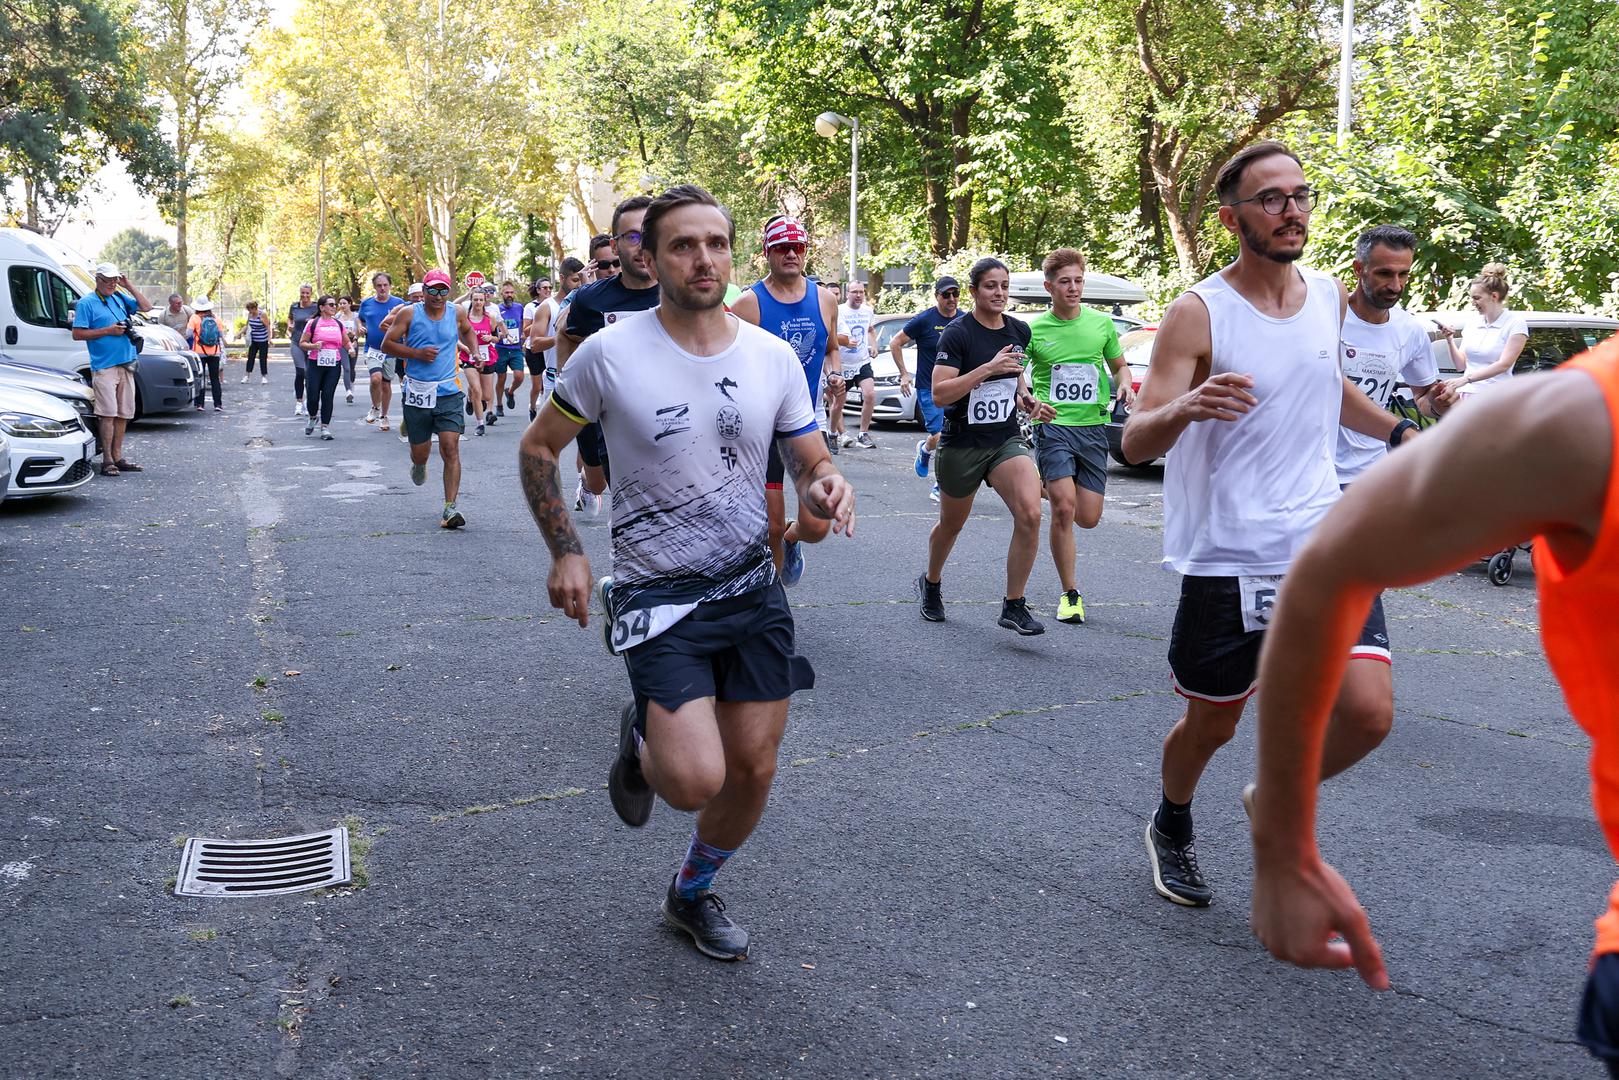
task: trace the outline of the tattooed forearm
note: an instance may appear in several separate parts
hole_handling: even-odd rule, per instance
[[[583,549],[568,509],[562,498],[556,460],[552,457],[537,455],[525,449],[520,451],[520,476],[523,490],[532,514],[554,558],[583,553]]]

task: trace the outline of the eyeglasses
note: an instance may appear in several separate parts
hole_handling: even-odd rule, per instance
[[[805,244],[801,243],[782,243],[771,246],[771,251],[779,251],[802,256],[806,252],[807,248]]]
[[[614,235],[613,240],[622,240],[634,246],[641,246],[643,239],[643,233],[639,230],[629,230]]]
[[[425,287],[423,291],[425,294],[437,297],[447,296],[450,290],[448,286],[436,285]]]
[[[1291,193],[1268,191],[1246,199],[1236,200],[1226,205],[1234,206],[1252,202],[1257,202],[1265,213],[1274,216],[1281,216],[1290,200],[1302,212],[1310,212],[1316,206],[1320,196],[1319,191],[1312,189],[1305,189]]]

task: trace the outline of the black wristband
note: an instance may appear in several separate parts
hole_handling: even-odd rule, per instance
[[[1392,430],[1388,439],[1388,445],[1392,449],[1398,446],[1405,431],[1418,429],[1419,425],[1409,419],[1401,419]]]

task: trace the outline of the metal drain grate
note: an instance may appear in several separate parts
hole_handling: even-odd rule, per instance
[[[202,897],[269,895],[304,891],[343,884],[351,879],[348,829],[341,827],[332,830],[298,836],[259,840],[234,840],[190,838],[185,845],[175,888],[176,895]]]

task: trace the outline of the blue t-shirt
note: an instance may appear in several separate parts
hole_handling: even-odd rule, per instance
[[[384,335],[380,325],[390,312],[405,302],[400,297],[391,295],[387,301],[379,301],[374,296],[361,302],[359,309],[359,315],[366,328],[365,347],[371,349],[379,349]]]
[[[132,298],[118,292],[105,300],[98,292],[92,292],[80,299],[77,305],[73,324],[75,328],[99,329],[124,322],[136,309],[136,303]],[[137,358],[134,343],[129,334],[99,337],[85,341],[93,372],[131,363]]]
[[[438,393],[443,396],[460,392],[460,385],[456,378],[456,356],[459,339],[457,308],[447,303],[441,318],[436,321],[426,315],[424,303],[415,303],[413,307],[411,322],[406,334],[406,344],[414,348],[431,347],[438,351],[434,361],[407,360],[405,377],[422,382],[433,381],[438,383]]]
[[[569,335],[585,339],[612,323],[621,315],[650,309],[657,306],[660,295],[658,286],[654,285],[646,289],[632,290],[622,285],[621,274],[584,286],[573,293],[566,330]]]
[[[936,360],[939,341],[944,329],[952,322],[963,317],[960,311],[953,317],[947,318],[940,314],[936,307],[931,307],[914,316],[903,326],[903,333],[916,344],[916,363],[915,382],[917,387],[931,390],[931,379]]]
[[[524,306],[515,300],[509,303],[502,303],[497,310],[507,332],[496,342],[498,351],[517,352],[522,346],[520,335],[524,311]],[[517,340],[507,341],[507,337],[515,337]]]

